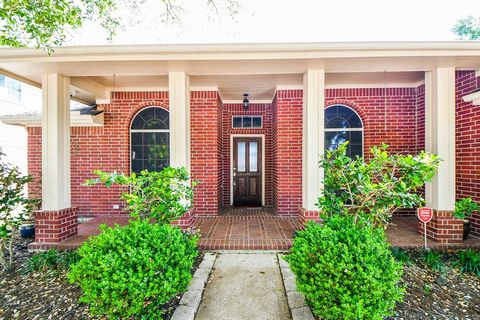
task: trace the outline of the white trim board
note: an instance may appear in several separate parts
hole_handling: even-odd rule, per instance
[[[262,138],[262,197],[261,201],[263,206],[265,206],[265,134],[231,134],[230,137],[230,205],[233,205],[233,166],[234,162],[233,155],[233,142],[234,138]]]

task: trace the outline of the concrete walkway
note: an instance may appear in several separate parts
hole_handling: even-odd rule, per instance
[[[289,309],[276,254],[270,253],[223,253],[218,256],[212,273],[197,314],[196,320],[268,320],[272,319],[285,320],[291,319]]]

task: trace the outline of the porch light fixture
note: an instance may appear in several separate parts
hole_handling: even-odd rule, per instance
[[[250,102],[249,101],[248,96],[250,96],[246,93],[242,95],[244,96],[243,103],[243,107],[244,111],[248,111]]]

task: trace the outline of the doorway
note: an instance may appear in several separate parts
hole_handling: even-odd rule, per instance
[[[237,206],[260,207],[264,201],[264,149],[263,136],[232,136],[232,166],[231,170],[232,174],[232,205]]]

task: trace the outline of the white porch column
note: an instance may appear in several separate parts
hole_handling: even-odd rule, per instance
[[[303,208],[308,211],[313,210],[318,210],[316,203],[321,193],[321,182],[323,179],[323,171],[319,167],[320,156],[324,150],[324,102],[325,80],[325,74],[324,69],[316,68],[318,69],[309,69],[304,75],[304,91],[303,114],[303,143],[302,147],[303,161],[302,173],[303,193]]]
[[[427,205],[436,210],[442,211],[450,211],[454,210],[455,200],[455,68],[451,67],[437,68],[431,71],[425,73],[425,143],[426,151],[437,154],[442,160],[437,174],[431,183],[427,184],[426,189],[426,197]]]
[[[71,207],[70,180],[70,78],[57,74],[46,74],[42,76],[42,176],[42,210],[59,210]]]
[[[170,119],[170,165],[176,167],[184,166],[190,171],[190,102],[189,79],[185,72],[169,72],[169,97]]]

